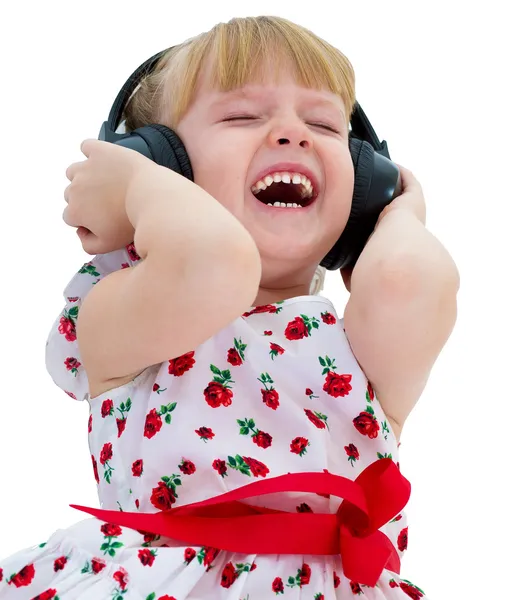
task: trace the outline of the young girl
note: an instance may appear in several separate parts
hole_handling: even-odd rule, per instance
[[[127,131],[155,122],[171,127],[182,139],[193,169],[195,183],[133,150],[95,139],[81,144],[87,160],[69,166],[64,221],[77,229],[85,252],[95,256],[73,278],[64,292],[66,303],[47,341],[47,367],[54,380],[71,398],[90,402],[88,428],[93,471],[103,510],[73,505],[91,515],[65,530],[58,530],[45,543],[0,561],[0,599],[259,600],[278,597],[307,600],[423,598],[422,589],[400,576],[400,559],[407,546],[407,523],[403,512],[410,486],[398,470],[398,444],[403,424],[422,392],[434,362],[450,334],[456,318],[457,269],[443,246],[426,230],[423,191],[411,173],[401,167],[403,192],[380,213],[375,229],[353,269],[341,271],[350,296],[342,322],[330,300],[320,296],[320,264],[342,234],[350,216],[355,180],[349,145],[349,120],[355,103],[354,72],[344,55],[305,29],[281,18],[234,19],[170,50],[133,95],[124,113]]]

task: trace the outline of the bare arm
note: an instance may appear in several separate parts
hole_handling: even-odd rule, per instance
[[[86,297],[79,313],[77,334],[81,355],[88,377],[92,397],[128,381],[148,367],[193,350],[244,312],[255,300],[261,275],[261,264],[258,251],[249,233],[222,205],[198,186],[168,169],[153,165],[138,171],[130,185],[126,198],[127,215],[135,229],[135,247],[142,260],[136,267],[112,273],[96,285]]]
[[[459,276],[455,263],[441,243],[425,228],[423,211],[413,211],[400,207],[394,207],[384,215],[359,258],[351,277],[351,294],[345,312],[345,327],[353,352],[375,390],[382,407],[392,423],[396,436],[399,437],[404,423],[423,391],[434,363],[451,333],[456,320]]]

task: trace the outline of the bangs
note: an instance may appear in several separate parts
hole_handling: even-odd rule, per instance
[[[342,98],[348,122],[355,103],[355,77],[353,67],[345,55],[310,31],[285,19],[277,17],[250,17],[233,19],[226,23],[220,23],[208,32],[196,37],[173,49],[167,57],[169,68],[169,90],[164,95],[162,108],[174,124],[178,123],[191,103],[196,92],[202,68],[209,66],[211,86],[224,92],[235,90],[251,83],[261,83],[265,76],[272,76],[278,83],[282,67],[287,67],[298,86],[319,90],[327,90]],[[179,88],[172,82],[180,82]]]

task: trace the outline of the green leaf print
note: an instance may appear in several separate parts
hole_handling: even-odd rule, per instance
[[[390,429],[389,428],[386,420],[381,423],[382,427],[382,433],[384,437],[385,440],[387,440],[387,434],[390,433]]]
[[[310,317],[306,315],[302,314],[300,316],[303,320],[306,327],[308,331],[308,335],[310,335],[312,329],[318,329],[319,327],[319,320],[315,317]]]
[[[145,600],[155,600],[156,596],[157,595],[153,592],[147,596]]]
[[[85,263],[78,272],[80,274],[88,274],[95,277],[99,277],[100,273],[96,270],[95,266],[90,263]]]
[[[100,550],[102,550],[104,554],[109,554],[109,556],[114,557],[116,553],[116,549],[123,547],[123,543],[115,541],[110,541],[113,539],[109,537],[109,541],[105,542],[100,546]]]
[[[373,407],[369,405],[367,405],[366,410],[366,412],[370,413],[371,415],[375,415],[375,413]]]
[[[392,454],[390,453],[385,453],[384,455],[378,452],[377,451],[377,455],[378,459],[392,459]]]
[[[331,359],[326,354],[325,358],[319,356],[318,358],[319,362],[324,368],[322,371],[322,375],[324,375],[330,372],[334,372],[337,370],[337,366],[335,363],[335,359]]]
[[[67,311],[65,311],[65,316],[69,317],[67,318],[75,319],[78,317],[78,313],[79,311],[78,306],[74,306]]]
[[[235,458],[228,456],[228,462],[230,467],[240,472],[245,475],[250,476],[250,470],[249,466],[245,463],[243,459],[240,455],[236,455]]]

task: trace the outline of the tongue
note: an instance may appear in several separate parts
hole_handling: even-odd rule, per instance
[[[279,202],[287,204],[290,203],[296,203],[304,206],[304,202],[300,196],[301,189],[298,185],[288,184],[281,182],[277,183],[274,183],[266,189],[255,194],[259,201],[265,204]]]

